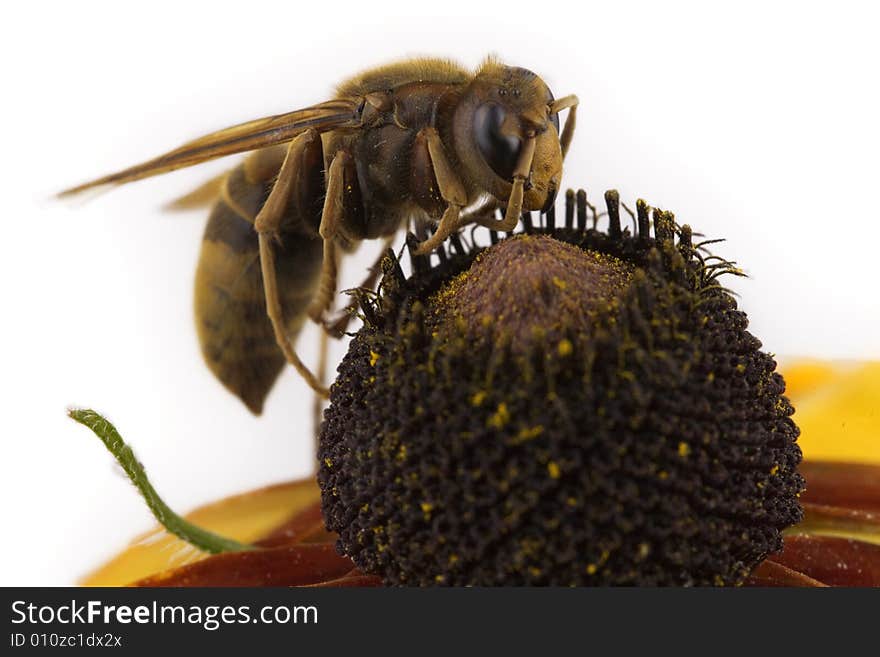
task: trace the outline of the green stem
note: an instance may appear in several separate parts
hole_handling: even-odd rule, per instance
[[[255,546],[241,543],[218,535],[198,527],[173,512],[163,501],[150,483],[143,467],[135,456],[130,446],[125,443],[114,426],[97,412],[89,409],[70,409],[67,414],[77,422],[87,427],[97,435],[124,470],[130,480],[142,495],[155,518],[167,531],[198,548],[211,553],[249,550],[256,549]]]

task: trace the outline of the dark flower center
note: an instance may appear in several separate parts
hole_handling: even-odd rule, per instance
[[[435,266],[416,256],[411,277],[405,278],[394,256],[386,257],[379,297],[362,301],[365,325],[352,341],[333,386],[319,446],[319,481],[326,527],[339,535],[339,549],[367,573],[380,575],[387,584],[454,585],[539,584],[739,584],[758,563],[782,545],[781,530],[801,520],[798,431],[774,361],[747,330],[748,319],[716,279],[732,265],[703,255],[687,227],[676,228],[670,214],[654,211],[655,235],[648,235],[647,206],[640,202],[636,236],[620,228],[616,195],[609,194],[609,232],[586,229],[585,207],[577,207],[578,223],[555,228],[552,213],[541,227],[526,221],[528,235],[508,238],[489,248],[467,247],[457,235]]]
[[[445,331],[463,331],[475,338],[483,338],[500,343],[509,343],[521,353],[534,340],[558,342],[568,335],[587,336],[593,334],[598,314],[611,314],[618,298],[632,275],[632,266],[606,254],[583,250],[545,235],[521,235],[502,242],[479,256],[469,270],[451,280],[429,300],[429,306]]]

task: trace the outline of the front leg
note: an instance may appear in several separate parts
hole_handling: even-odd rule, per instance
[[[511,231],[515,229],[521,217],[525,182],[529,177],[536,147],[535,135],[531,135],[526,140],[524,144],[514,171],[512,188],[503,220],[490,227],[495,231]]]
[[[579,102],[577,95],[569,95],[552,102],[550,106],[550,113],[555,114],[564,109],[569,109],[569,113],[562,132],[560,136],[561,150],[564,159],[567,154],[573,135],[576,123],[576,113]]]
[[[500,222],[497,218],[497,212],[503,207],[497,200],[491,200],[487,203],[462,215],[461,220],[462,225],[472,224],[471,223],[494,230],[498,226]]]
[[[468,204],[467,192],[449,162],[437,130],[431,126],[423,129],[416,136],[413,151],[413,190],[415,199],[429,211],[439,205],[445,204],[445,209],[434,234],[419,245],[416,251],[416,255],[427,255],[441,245],[443,241],[462,226],[460,219],[461,210]]]

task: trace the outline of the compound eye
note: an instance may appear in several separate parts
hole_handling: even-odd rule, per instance
[[[508,180],[512,179],[520,152],[522,148],[522,140],[516,136],[502,134],[502,126],[507,116],[507,112],[502,106],[495,104],[485,104],[478,107],[474,115],[474,135],[477,146],[486,163],[502,178]]]

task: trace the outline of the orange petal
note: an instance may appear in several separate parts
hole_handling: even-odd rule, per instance
[[[379,577],[362,574],[359,570],[355,569],[341,578],[311,585],[309,586],[322,588],[333,587],[377,587],[383,585]]]
[[[312,585],[339,579],[351,572],[353,564],[348,558],[339,556],[333,543],[303,544],[237,552],[228,552],[210,556],[198,562],[163,572],[135,583],[140,586],[160,586],[164,587],[195,586],[203,587],[290,586]]]
[[[754,570],[743,585],[751,587],[823,587],[827,585],[797,571],[775,562],[771,559],[767,559]]]
[[[801,535],[793,535],[785,537],[785,545],[782,552],[772,556],[773,562],[831,586],[847,586],[876,587],[880,586],[880,545],[851,539],[827,536]]]
[[[805,516],[802,522],[788,530],[787,534],[792,536],[802,534],[843,537],[880,545],[880,513],[849,508],[828,506],[809,503],[803,503]]]
[[[300,509],[286,522],[272,529],[272,531],[254,543],[261,547],[273,547],[303,542],[315,543],[336,542],[336,535],[329,532],[325,529],[320,503],[318,499],[308,506]]]
[[[822,505],[855,509],[880,513],[880,465],[873,465],[846,463],[807,461],[801,465],[800,470],[807,482],[807,489],[802,495],[802,502]]]

